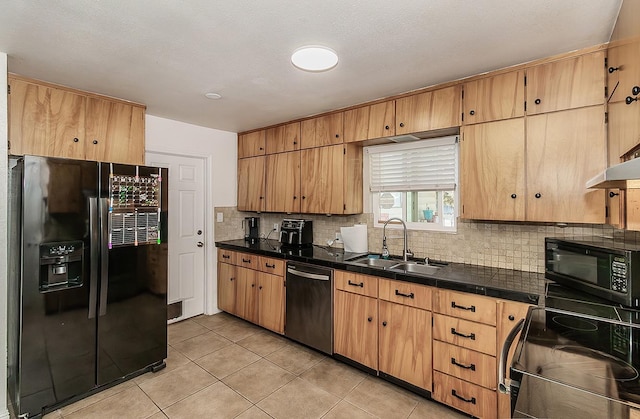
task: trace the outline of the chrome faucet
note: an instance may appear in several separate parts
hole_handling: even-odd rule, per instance
[[[389,251],[387,247],[386,240],[387,240],[386,235],[386,227],[389,222],[394,220],[402,222],[403,227],[404,238],[403,247],[403,261],[408,261],[408,257],[414,255],[408,248],[407,228],[405,223],[402,219],[395,217],[389,219],[384,223],[383,230],[383,239],[382,258],[389,258]]]

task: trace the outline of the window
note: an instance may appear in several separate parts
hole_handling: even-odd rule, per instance
[[[408,143],[366,147],[369,163],[369,176],[372,207],[376,227],[380,227],[392,217],[402,218],[410,229],[445,231],[455,232],[458,202],[457,186],[458,172],[458,136],[425,140]]]

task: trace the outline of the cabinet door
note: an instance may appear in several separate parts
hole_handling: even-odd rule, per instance
[[[379,370],[392,376],[419,387],[430,391],[432,383],[432,357],[431,312],[411,307],[380,300],[379,305]]]
[[[256,157],[241,159],[238,160],[238,199],[237,206],[239,211],[264,211],[265,167],[265,156]]]
[[[593,53],[536,66],[527,69],[527,114],[530,115],[561,110],[595,105],[604,103],[604,51],[598,51]]]
[[[218,280],[217,278],[218,285],[217,297],[218,307],[221,310],[232,314],[236,314],[236,287],[237,281],[235,275],[235,266],[227,263],[218,262]]]
[[[347,143],[367,140],[369,137],[369,126],[370,106],[365,106],[359,108],[348,110],[344,112],[344,142]]]
[[[463,107],[464,111],[463,124],[471,124],[520,117],[524,115],[524,71],[520,70],[506,73],[469,82],[464,85],[464,92]]]
[[[518,322],[526,317],[529,306],[528,304],[509,301],[499,301],[497,304],[497,354],[501,353],[504,342],[508,335]],[[498,392],[498,417],[510,417],[511,412],[510,395]],[[516,345],[520,335],[518,334],[515,339],[508,354],[507,363],[507,371],[511,364]]]
[[[345,144],[343,152],[343,161],[344,163],[341,182],[343,189],[343,214],[358,214],[363,212],[363,148],[355,144]]]
[[[258,319],[257,294],[257,271],[240,267],[236,267],[236,278],[237,282],[236,289],[236,315],[253,323],[257,323]]]
[[[85,159],[85,97],[68,91],[11,78],[9,80],[11,88],[10,98],[10,154],[15,155],[30,154],[34,155],[80,159]]]
[[[526,150],[527,184],[527,221],[554,222],[594,223],[601,224],[605,222],[605,198],[603,190],[585,189],[585,182],[605,169],[606,157],[604,129],[604,110],[602,105],[587,108],[544,114],[528,117],[526,122],[527,142]]]
[[[145,111],[143,107],[91,97],[88,97],[86,115],[86,159],[90,160],[140,165],[144,165],[145,139],[145,128],[144,119]]]
[[[341,291],[335,291],[334,312],[334,352],[375,370],[378,368],[378,331],[377,326],[378,312],[377,308],[378,300],[373,298]]]
[[[266,130],[265,146],[266,154],[280,153],[290,151],[298,150],[300,147],[300,122],[291,123],[277,126]]]
[[[266,140],[266,133],[264,129],[246,134],[239,135],[238,140],[238,158],[243,158],[263,155],[265,154]]]
[[[323,147],[301,150],[301,213],[342,214],[344,206],[343,193],[343,182],[350,180],[343,178],[344,148],[340,145],[335,146]]]
[[[614,165],[620,163],[623,156],[633,149],[640,145],[640,102],[634,102],[628,105],[624,102],[608,103],[608,122],[607,126],[608,130],[609,152],[609,165]]]
[[[300,151],[275,154],[266,156],[266,196],[265,211],[295,213],[300,212]]]
[[[459,126],[461,121],[461,85],[427,92],[406,97],[396,100],[396,134],[398,135]]]
[[[301,148],[307,148],[318,147],[343,143],[343,112],[339,112],[307,120],[301,122]]]
[[[263,273],[259,273],[257,283],[258,287],[257,294],[258,316],[258,324],[263,327],[272,331],[280,334],[284,333],[284,319],[285,297],[284,278],[280,276]]]
[[[525,178],[524,174],[525,160],[524,152],[525,144],[524,117],[502,121],[463,126],[460,148],[460,186],[462,206],[461,217],[467,219],[524,221],[525,216]]]
[[[376,104],[370,106],[368,128],[368,139],[373,139],[391,136],[395,135],[395,100],[388,101]]]
[[[617,102],[624,102],[627,96],[633,96],[631,90],[634,86],[640,86],[640,41],[609,48],[607,53],[608,57],[607,82],[609,97],[608,101],[610,105]]]

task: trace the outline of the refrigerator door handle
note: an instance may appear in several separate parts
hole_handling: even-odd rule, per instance
[[[108,234],[109,236],[108,227],[108,219],[109,215],[108,210],[108,198],[101,198],[100,207],[101,216],[100,219],[101,241],[100,245],[101,251],[100,260],[101,266],[100,279],[101,277],[100,293],[99,316],[104,316],[107,311],[108,275]]]
[[[98,250],[100,245],[99,236],[100,238],[98,222],[98,197],[91,197],[89,200],[89,221],[90,249],[90,267],[89,300],[89,309],[88,318],[91,319],[96,316],[97,298],[98,268],[99,251]]]

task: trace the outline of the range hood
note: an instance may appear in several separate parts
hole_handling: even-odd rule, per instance
[[[640,158],[635,158],[610,167],[586,182],[586,187],[596,189],[615,189],[640,188]]]

